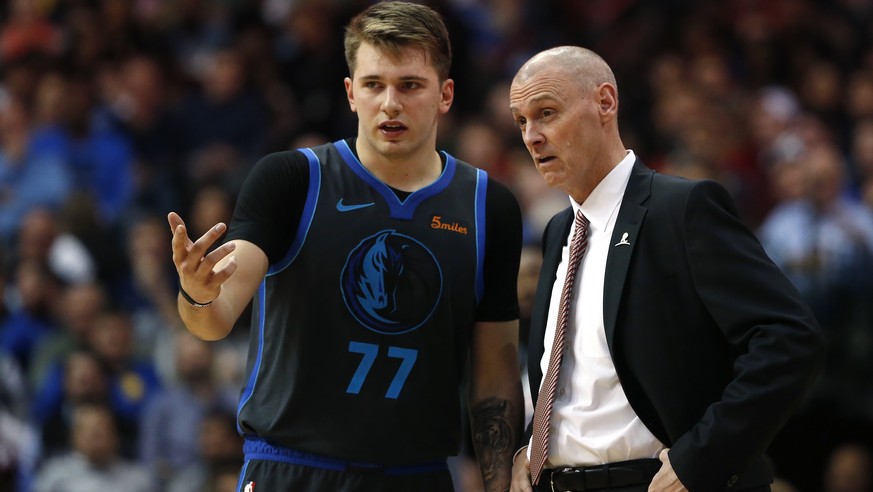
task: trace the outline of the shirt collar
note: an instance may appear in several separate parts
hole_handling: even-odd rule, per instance
[[[636,159],[633,150],[627,150],[626,155],[595,188],[584,203],[580,204],[570,197],[570,201],[575,214],[581,209],[586,218],[590,221],[590,226],[600,230],[605,230],[610,217],[621,201],[629,179],[633,165]]]

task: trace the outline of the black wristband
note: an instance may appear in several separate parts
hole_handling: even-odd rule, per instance
[[[185,300],[194,307],[199,308],[203,308],[208,306],[214,301],[210,301],[206,303],[201,303],[194,300],[180,285],[179,288],[180,293]]]

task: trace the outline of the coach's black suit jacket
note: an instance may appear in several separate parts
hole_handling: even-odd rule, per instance
[[[653,172],[638,160],[634,165],[614,229],[607,260],[604,293],[604,324],[610,352],[628,400],[645,425],[671,450],[669,456],[678,477],[690,491],[740,490],[769,483],[773,477],[763,452],[795,408],[822,365],[825,342],[815,319],[792,285],[766,255],[753,233],[742,224],[725,189],[712,181],[693,181]],[[542,375],[540,361],[544,351],[543,340],[552,287],[574,215],[569,208],[552,218],[543,235],[544,258],[532,315],[528,352],[531,392],[536,400]],[[626,232],[628,245],[617,245]]]

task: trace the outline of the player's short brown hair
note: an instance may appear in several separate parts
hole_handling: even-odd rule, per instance
[[[451,47],[448,32],[442,17],[439,13],[429,7],[409,2],[389,0],[374,4],[354,17],[346,27],[344,43],[345,55],[351,77],[354,73],[357,53],[361,43],[367,43],[381,51],[395,55],[408,48],[420,48],[424,50],[428,60],[435,69],[441,81],[448,78],[452,57]]]

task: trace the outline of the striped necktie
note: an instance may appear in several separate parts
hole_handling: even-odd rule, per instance
[[[554,340],[546,373],[541,384],[534,414],[530,464],[532,483],[538,484],[548,453],[550,419],[552,411],[560,368],[565,345],[565,337],[571,309],[571,302],[575,279],[579,265],[587,247],[589,221],[579,210],[576,214],[575,223],[575,229],[571,242],[567,271],[560,300],[558,316]]]

